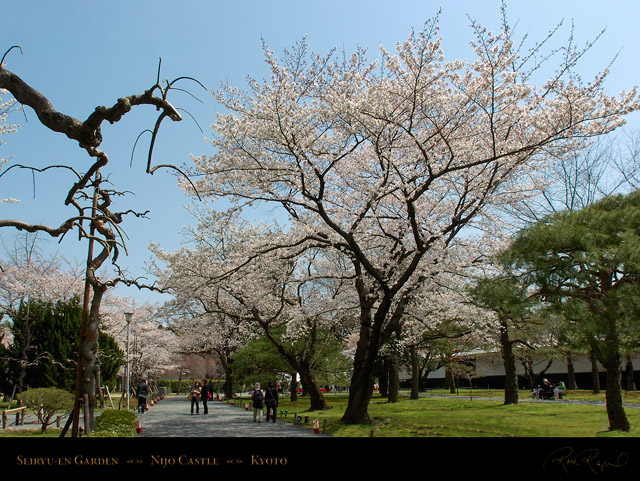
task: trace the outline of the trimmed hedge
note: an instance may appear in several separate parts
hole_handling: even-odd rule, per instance
[[[186,378],[181,381],[173,379],[162,379],[157,381],[157,387],[166,387],[169,393],[178,393],[178,388],[180,384],[180,393],[187,393],[191,389],[192,383],[191,379]],[[218,382],[217,380],[214,380],[214,384]]]

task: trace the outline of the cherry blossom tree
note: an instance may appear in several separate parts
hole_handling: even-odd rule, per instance
[[[172,304],[186,306],[196,315],[182,323],[184,332],[188,333],[193,345],[208,343],[213,346],[238,348],[256,336],[264,336],[300,376],[306,391],[311,396],[311,409],[324,409],[325,402],[314,374],[314,368],[323,352],[331,346],[337,330],[344,329],[346,319],[353,315],[353,302],[350,310],[346,307],[344,291],[352,286],[341,279],[335,264],[320,251],[309,249],[297,253],[294,246],[283,255],[282,249],[271,249],[275,240],[280,248],[287,235],[273,227],[269,229],[241,220],[235,213],[211,212],[200,220],[198,228],[191,233],[196,242],[194,249],[184,248],[172,254],[154,248],[158,258],[168,266],[165,270],[157,273],[160,278],[159,285],[176,296]]]
[[[204,356],[214,355],[224,374],[225,379],[222,389],[225,396],[230,399],[235,395],[235,383],[231,361],[231,355],[246,343],[246,335],[242,334],[246,330],[243,326],[241,321],[221,313],[210,313],[204,306],[206,305],[194,297],[193,301],[199,305],[187,308],[183,307],[179,308],[175,302],[170,302],[163,306],[163,311],[170,310],[174,313],[171,328],[176,333],[179,346],[179,352],[183,354],[192,354]],[[183,297],[177,294],[176,298]]]
[[[127,351],[127,326],[125,312],[132,312],[132,316],[129,328],[129,348],[131,368],[131,376],[133,380],[145,378],[152,383],[158,379],[163,372],[175,366],[175,355],[180,351],[178,339],[174,331],[169,327],[158,306],[147,303],[140,304],[135,302],[132,298],[124,298],[111,293],[105,298],[101,312],[101,331],[113,336],[122,350]]]
[[[17,131],[17,125],[11,125],[7,123],[7,114],[12,108],[15,104],[15,101],[12,99],[5,101],[0,97],[0,136],[8,134]],[[9,159],[0,157],[0,167],[5,164],[9,161]],[[15,201],[15,199],[0,199],[0,203],[10,202]],[[8,92],[4,89],[0,89],[0,94],[4,95]],[[5,142],[0,141],[0,145],[4,145]]]
[[[12,248],[5,246],[6,253],[0,261],[0,318],[16,319],[23,314],[24,318],[21,343],[23,347],[18,363],[20,367],[20,374],[17,382],[18,392],[22,392],[24,379],[27,367],[49,359],[48,353],[43,352],[34,357],[30,354],[31,348],[31,332],[33,328],[34,316],[29,316],[32,303],[44,305],[68,301],[75,297],[80,298],[82,294],[82,275],[80,267],[68,264],[64,259],[57,256],[46,256],[37,248],[38,235],[22,235]]]
[[[272,74],[264,81],[250,80],[247,92],[226,85],[214,93],[227,112],[219,114],[213,129],[213,155],[193,158],[201,177],[196,188],[214,198],[226,198],[241,206],[273,205],[282,208],[299,234],[296,245],[311,244],[335,251],[349,261],[359,310],[359,333],[348,405],[342,420],[346,423],[368,422],[367,408],[373,389],[373,364],[382,345],[401,327],[407,306],[424,283],[446,270],[456,270],[463,249],[455,249],[481,231],[488,239],[498,225],[495,207],[512,204],[536,188],[539,175],[551,159],[560,158],[594,137],[611,131],[624,123],[624,115],[639,107],[636,89],[615,99],[604,92],[607,70],[586,84],[572,71],[590,45],[578,50],[572,43],[557,51],[560,67],[535,84],[554,55],[543,51],[545,41],[526,52],[514,37],[505,15],[502,30],[495,35],[472,21],[474,61],[446,60],[442,49],[437,16],[396,46],[395,54],[381,47],[380,59],[371,63],[360,49],[350,57],[310,54],[305,40],[279,58],[265,46],[265,57]]]
[[[6,253],[0,260],[0,304],[3,314],[10,316],[17,311],[19,304],[30,298],[36,299],[42,302],[55,302],[59,300],[65,301],[75,296],[80,296],[82,292],[82,274],[80,266],[74,265],[57,255],[45,255],[38,247],[38,235],[22,235],[12,247],[5,246]]]
[[[420,373],[433,355],[434,347],[441,345],[459,341],[473,342],[473,349],[491,344],[491,334],[497,327],[496,320],[470,302],[468,292],[469,278],[450,273],[439,277],[438,282],[423,286],[415,296],[405,315],[402,327],[402,335],[396,342],[400,350],[409,353],[412,375],[412,386],[411,397],[417,400],[420,381]],[[419,362],[420,357],[424,358],[422,369]]]
[[[222,390],[229,399],[235,392],[232,368],[230,364],[230,357],[237,349],[241,348],[252,335],[242,318],[232,315],[234,310],[221,308],[218,301],[219,286],[211,286],[211,280],[217,279],[222,273],[215,268],[222,264],[234,265],[237,250],[243,250],[247,241],[247,234],[221,216],[212,215],[211,219],[205,220],[202,214],[194,211],[194,216],[199,222],[197,227],[187,229],[184,234],[187,241],[195,247],[185,247],[173,253],[164,251],[159,245],[153,244],[149,247],[156,257],[149,268],[151,273],[159,279],[158,284],[162,289],[172,294],[174,298],[162,307],[163,313],[177,334],[181,353],[203,355],[214,353],[218,358],[225,374],[225,383]]]

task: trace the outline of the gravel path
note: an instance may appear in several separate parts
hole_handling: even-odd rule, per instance
[[[146,413],[137,415],[142,431],[139,435],[146,438],[173,438],[177,437],[190,438],[204,437],[239,438],[248,437],[273,438],[332,437],[326,434],[316,434],[309,427],[296,426],[292,424],[294,413],[288,413],[286,419],[279,417],[275,423],[271,422],[267,423],[263,415],[263,423],[253,423],[253,411],[224,402],[212,401],[208,403],[209,413],[204,415],[201,403],[199,415],[190,415],[190,403],[184,395],[167,397],[149,407]],[[37,429],[41,427],[35,415],[27,411],[23,425],[16,425],[14,416],[9,416],[7,430]],[[66,417],[61,420],[62,426],[66,421]]]
[[[279,417],[275,423],[271,422],[267,423],[264,417],[262,423],[253,422],[253,414],[251,410],[247,411],[242,407],[216,401],[209,402],[209,413],[205,415],[201,404],[199,415],[190,415],[190,404],[184,396],[169,396],[149,408],[146,414],[137,414],[141,425],[143,437],[223,437],[227,438],[236,437],[320,437],[329,435],[315,434],[312,429],[291,424],[293,414],[289,414],[286,421]]]

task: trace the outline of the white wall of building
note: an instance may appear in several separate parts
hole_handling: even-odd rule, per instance
[[[477,377],[504,376],[505,374],[503,363],[501,357],[497,354],[487,354],[475,356],[477,372]],[[573,360],[574,369],[576,373],[591,373],[591,363],[587,355],[577,355]],[[568,374],[566,359],[554,359],[550,367],[545,373],[545,375],[563,374]],[[534,372],[538,372],[543,369],[547,365],[549,358],[540,357],[534,360]],[[428,379],[445,379],[445,369],[441,368],[433,372],[429,373]],[[635,370],[640,370],[640,354],[632,355],[632,361]],[[524,367],[516,360],[516,370],[518,375],[525,375]],[[623,370],[626,362],[623,360]]]

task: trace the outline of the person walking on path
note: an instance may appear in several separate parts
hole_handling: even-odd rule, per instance
[[[307,426],[293,424],[291,418],[269,424],[267,429],[252,422],[252,413],[244,409],[244,403],[209,403],[209,416],[191,416],[185,412],[185,402],[187,394],[167,396],[145,415],[137,414],[140,425],[139,438],[179,439],[175,447],[180,448],[192,445],[199,450],[201,446],[207,447],[207,438],[219,438],[222,444],[210,445],[211,449],[218,451],[215,446],[223,446],[222,452],[243,451],[245,445],[249,450],[256,446],[256,438],[263,438],[269,446],[274,438],[305,438],[332,437],[327,433],[316,433]],[[33,427],[38,419],[32,414],[33,424],[18,427],[22,428]]]
[[[143,379],[137,384],[136,389],[136,393],[138,404],[138,412],[141,413],[146,414],[146,407],[148,391],[148,387],[146,379]]]
[[[194,415],[194,406],[195,408],[195,413],[199,415],[199,403],[201,392],[201,386],[199,381],[197,381],[194,386],[190,393],[191,407],[191,414]]]
[[[273,382],[269,382],[264,396],[267,409],[266,418],[266,422],[269,422],[270,416],[271,412],[271,418],[275,424],[276,420],[276,410],[278,403],[278,396],[277,389]]]
[[[264,401],[264,394],[260,387],[260,383],[256,382],[253,390],[251,393],[253,412],[253,418],[254,422],[262,423],[262,416]]]
[[[212,379],[210,379],[207,384],[207,389],[209,393],[209,400],[213,400],[213,394],[215,390],[215,387]]]
[[[203,408],[203,414],[208,414],[208,410],[209,390],[208,385],[206,379],[203,379],[200,396],[202,402]]]

